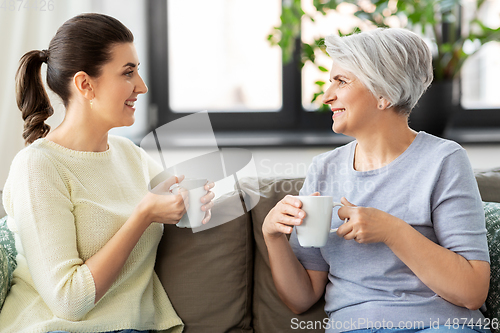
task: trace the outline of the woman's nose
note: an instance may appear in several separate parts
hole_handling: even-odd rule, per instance
[[[148,90],[148,89],[144,81],[140,75],[139,76],[139,81],[135,88],[135,91],[140,94],[145,94]]]
[[[336,99],[336,95],[335,90],[333,84],[330,84],[330,85],[323,95],[323,103],[326,104],[330,104]]]

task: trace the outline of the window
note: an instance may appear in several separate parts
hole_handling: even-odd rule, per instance
[[[197,0],[187,2],[182,0],[165,0],[161,1],[149,1],[150,61],[151,66],[150,89],[153,112],[158,117],[152,123],[156,127],[193,112],[208,110],[214,131],[275,130],[320,129],[331,134],[331,115],[306,112],[302,106],[301,97],[301,77],[297,61],[282,66],[280,47],[268,45],[267,37],[273,27],[280,23],[281,0],[215,0],[211,1]]]
[[[468,59],[465,63],[461,74],[462,80],[462,90],[461,103],[463,108],[468,110],[481,109],[500,109],[500,94],[498,94],[498,77],[500,77],[500,42],[489,42],[482,47],[479,51]]]
[[[498,84],[497,82],[500,75],[500,43],[493,41],[483,45],[479,50],[465,61],[461,71],[460,84],[460,103],[461,107],[457,110],[452,123],[455,128],[470,128],[482,131],[487,137],[483,140],[489,141],[488,137],[499,136],[495,133],[485,131],[485,129],[500,127],[500,95],[497,88]],[[500,27],[500,2],[496,0],[485,0],[482,7],[482,10],[479,14],[483,22],[489,27],[495,29]],[[464,22],[468,22],[470,13],[469,6],[474,8],[476,0],[466,0],[462,2],[462,13]],[[464,52],[472,52],[478,48],[474,43],[464,45]],[[463,28],[468,30],[468,26],[464,23]]]
[[[498,94],[497,80],[500,75],[500,43],[495,41],[484,44],[478,52],[470,57],[464,64],[462,74],[462,90],[461,103],[464,109],[500,109],[500,94]],[[500,27],[500,2],[496,1],[486,0],[482,7],[482,11],[478,14],[488,27],[495,28]],[[469,0],[464,2],[464,19],[467,19],[468,12],[467,7],[473,5],[474,1]],[[473,52],[478,47],[473,43],[464,45],[465,51]]]
[[[281,0],[192,0],[150,0],[148,5],[150,40],[150,90],[153,120],[151,126],[156,127],[194,112],[208,110],[213,128],[217,134],[226,131],[271,131],[292,137],[304,136],[305,132],[323,135],[319,140],[311,137],[305,143],[321,144],[344,143],[346,139],[331,133],[331,112],[314,112],[321,102],[321,95],[315,105],[309,102],[316,91],[315,81],[325,81],[328,86],[328,73],[318,71],[314,66],[307,64],[300,71],[298,63],[299,51],[291,63],[283,66],[281,62],[281,52],[278,47],[271,47],[266,38],[273,26],[278,25],[281,12]],[[461,84],[461,108],[454,113],[450,122],[454,128],[470,128],[500,127],[500,94],[496,93],[496,79],[500,73],[500,44],[490,44],[465,63]],[[352,18],[352,7],[346,4],[328,17],[317,17],[315,26],[304,23],[302,27],[302,40],[309,43],[326,31],[348,30],[360,22],[346,20],[347,16]],[[492,6],[485,14],[493,16],[490,20],[498,19],[499,3],[491,0]],[[317,55],[323,66],[329,69],[332,61],[325,55]],[[312,0],[303,1],[303,10],[307,12],[312,5]],[[256,145],[268,144],[265,139]],[[275,144],[284,144],[278,140]]]
[[[199,111],[207,109],[213,112],[278,112],[282,107],[282,90],[281,53],[278,47],[270,47],[266,39],[272,26],[278,24],[281,7],[280,1],[258,0],[249,1],[221,0],[193,0],[189,1],[177,0],[167,0],[169,89],[169,107],[173,112],[182,113]]]

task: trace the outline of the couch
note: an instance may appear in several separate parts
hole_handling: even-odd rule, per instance
[[[302,332],[323,332],[320,323],[326,316],[323,310],[324,300],[320,300],[313,307],[303,314],[295,316],[280,300],[275,289],[270,272],[266,247],[262,235],[261,226],[266,215],[273,206],[287,194],[296,194],[302,185],[303,179],[266,178],[258,180],[259,202],[254,208],[231,221],[201,232],[194,233],[189,229],[166,226],[157,254],[156,271],[177,312],[184,322],[186,333],[203,332],[253,332],[257,333]],[[492,267],[491,283],[487,303],[488,310],[486,314],[497,326],[500,316],[500,169],[476,171],[476,177],[484,203]],[[233,202],[235,207],[245,201],[255,190],[255,179],[253,183],[242,181],[238,190],[221,197],[218,202],[225,201]],[[214,216],[227,213],[216,209],[228,205],[216,205],[213,210]]]

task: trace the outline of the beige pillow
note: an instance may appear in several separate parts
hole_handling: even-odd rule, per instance
[[[164,234],[159,246],[157,261],[155,269],[176,311],[185,324],[184,333],[215,332],[252,332],[251,323],[251,293],[253,274],[253,240],[249,213],[233,220],[202,232],[193,233],[191,229],[177,227],[173,225],[165,226]],[[234,192],[218,200],[212,211],[214,223],[231,212],[226,211],[232,207],[241,207],[240,195]]]

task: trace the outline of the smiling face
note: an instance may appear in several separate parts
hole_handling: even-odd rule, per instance
[[[333,113],[333,132],[340,133],[355,137],[358,132],[372,129],[377,115],[377,100],[375,97],[356,76],[349,72],[344,70],[334,63],[331,70],[330,77],[331,84],[324,94],[323,103],[329,104]]]
[[[93,80],[92,84],[94,93],[94,98],[92,101],[92,108],[93,118],[98,119],[101,125],[109,128],[132,125],[135,120],[134,114],[135,110],[134,104],[138,95],[146,93],[148,89],[138,72],[139,63],[137,53],[133,43],[115,44],[111,49],[112,60],[104,65],[100,76]]]

